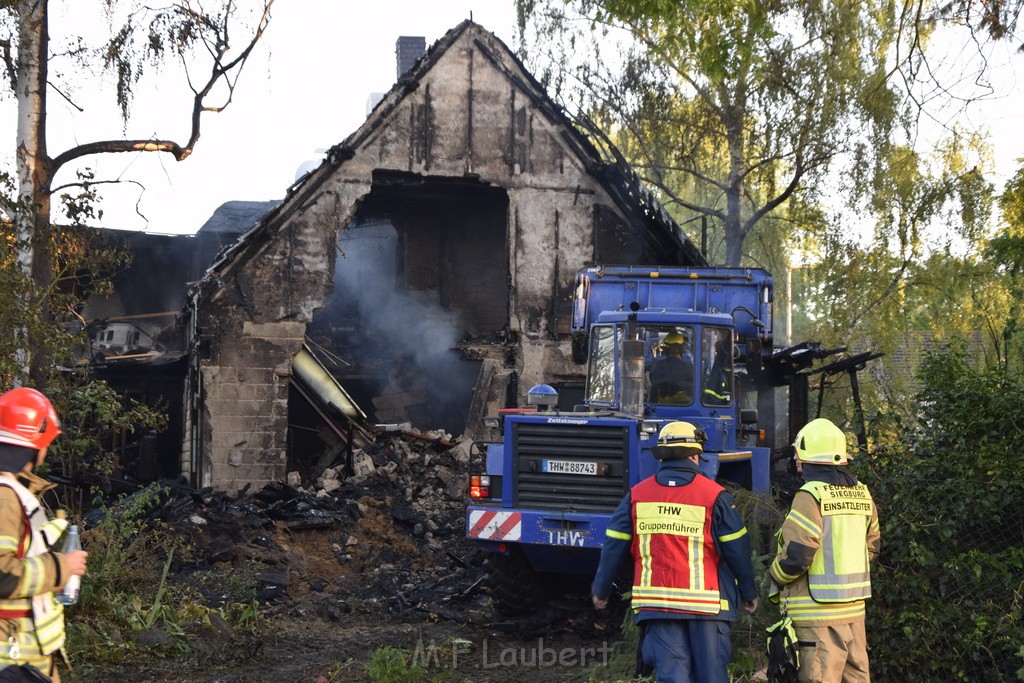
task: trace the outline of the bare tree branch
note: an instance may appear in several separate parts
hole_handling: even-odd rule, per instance
[[[50,192],[55,193],[63,190],[73,188],[85,188],[98,185],[113,184],[132,184],[136,185],[142,189],[146,188],[141,182],[128,179],[124,180],[96,180],[82,181],[63,184],[52,188]]]
[[[743,226],[744,234],[748,233],[761,218],[773,210],[788,199],[796,190],[799,186],[805,170],[801,169],[794,173],[789,183],[784,191],[765,203],[757,210],[745,221]]]
[[[661,184],[657,184],[648,178],[642,178],[643,182],[648,182],[655,186],[671,199],[672,203],[676,204],[699,214],[717,218],[721,221],[725,221],[725,214],[720,211],[686,201],[673,192],[667,187]]]
[[[47,85],[50,87],[68,102],[69,105],[76,109],[80,112],[84,112],[84,108],[83,108],[78,105],[65,93],[55,84],[51,81],[47,81]]]
[[[271,8],[276,0],[264,0],[264,7],[252,37],[243,50],[231,60],[223,61],[230,47],[227,41],[227,25],[234,7],[233,3],[229,3],[223,21],[223,32],[218,32],[219,36],[209,76],[204,85],[198,89],[193,88],[194,95],[191,116],[191,129],[188,141],[183,144],[170,140],[109,140],[86,143],[69,149],[53,158],[51,168],[54,173],[65,164],[73,160],[93,154],[129,152],[163,152],[171,154],[178,162],[190,157],[201,135],[201,115],[205,112],[217,113],[223,111],[231,102],[241,72],[255,47],[269,25]],[[227,86],[227,99],[218,106],[208,105],[205,100],[221,81]],[[199,16],[190,6],[178,4],[178,9],[191,14],[209,26],[209,18]]]

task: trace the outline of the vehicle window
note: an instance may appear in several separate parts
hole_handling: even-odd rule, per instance
[[[733,400],[733,361],[732,336],[729,329],[708,327],[703,329],[701,346],[702,364],[702,404],[710,406],[721,406],[730,405]]]
[[[587,398],[591,400],[613,402],[615,398],[615,341],[614,327],[609,325],[599,325],[592,328],[589,358]]]
[[[694,331],[692,327],[682,326],[645,327],[642,334],[647,343],[650,361],[647,367],[648,383],[648,402],[664,405],[692,405],[694,398],[695,372],[693,351],[694,347]]]

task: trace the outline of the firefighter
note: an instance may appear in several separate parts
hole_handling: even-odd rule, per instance
[[[728,365],[730,358],[728,343],[725,339],[719,339],[715,345],[714,360],[705,380],[703,391],[703,404],[708,405],[727,405],[731,402],[732,392],[730,384],[730,375]]]
[[[694,369],[692,358],[684,355],[687,349],[687,341],[685,336],[678,332],[670,332],[664,339],[661,346],[662,354],[655,358],[649,370],[651,383],[650,400],[658,404],[687,405],[693,401]]]
[[[609,522],[597,572],[592,585],[592,602],[598,610],[605,608],[622,560],[630,553],[634,561],[632,608],[642,634],[638,646],[638,675],[649,675],[653,669],[658,682],[728,683],[727,665],[731,657],[730,629],[740,606],[749,614],[757,610],[757,600],[749,536],[731,497],[722,487],[699,472],[705,435],[691,423],[677,421],[665,425],[652,452],[660,462],[657,473],[635,485],[623,499]]]
[[[796,435],[794,461],[805,482],[794,498],[791,509],[778,532],[778,552],[769,570],[773,584],[769,596],[793,622],[798,639],[800,658],[799,681],[858,683],[870,681],[865,626],[865,601],[871,594],[869,566],[880,550],[880,532],[877,511],[868,489],[847,468],[847,444],[845,434],[828,419],[818,418],[808,424]]]
[[[28,664],[35,667],[55,681],[60,681],[51,655],[63,646],[65,637],[63,609],[54,599],[54,592],[62,588],[70,576],[86,574],[87,553],[82,551],[59,553],[48,550],[67,526],[63,519],[49,520],[39,497],[53,485],[33,473],[33,469],[43,463],[50,444],[60,431],[57,415],[50,401],[39,391],[29,388],[16,388],[0,396],[0,680],[4,680],[4,668]]]

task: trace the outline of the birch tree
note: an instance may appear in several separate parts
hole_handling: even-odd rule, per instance
[[[848,186],[862,188],[871,180],[902,113],[901,94],[891,81],[891,63],[912,57],[897,5],[885,2],[842,3],[820,0],[767,3],[756,0],[646,0],[577,0],[573,2],[520,0],[522,28],[532,27],[536,39],[534,60],[554,64],[549,81],[556,90],[580,92],[579,110],[604,116],[633,146],[629,158],[647,182],[660,189],[668,202],[684,209],[682,218],[708,216],[725,234],[724,263],[740,266],[746,239],[761,222],[801,191],[814,192],[837,158],[852,162]],[[618,41],[617,49],[583,60],[574,57],[595,41],[583,42],[586,31],[599,31]]]
[[[31,276],[37,291],[46,291],[52,278],[51,229],[51,196],[79,182],[56,188],[53,181],[58,171],[93,155],[139,152],[164,153],[181,162],[190,156],[201,137],[202,114],[223,111],[230,103],[240,75],[269,24],[273,0],[251,0],[253,4],[242,6],[235,0],[176,0],[158,9],[134,0],[75,0],[77,10],[86,1],[95,6],[95,16],[121,20],[110,31],[109,39],[99,45],[89,45],[85,36],[63,36],[58,44],[50,32],[51,10],[70,7],[59,0],[0,0],[0,57],[7,76],[3,81],[17,101],[16,175],[18,200],[13,218],[18,234],[18,263],[25,274]],[[104,72],[111,78],[124,124],[129,120],[134,91],[142,76],[173,61],[180,62],[192,91],[191,111],[180,138],[96,139],[51,154],[47,142],[47,119],[50,97],[64,97],[74,106],[71,83],[61,82],[61,78],[88,80],[94,72]],[[56,44],[63,60],[70,60],[71,67],[52,76],[50,62],[58,57]],[[45,306],[45,301],[35,300],[27,305]],[[234,33],[237,29],[243,37],[236,41]]]

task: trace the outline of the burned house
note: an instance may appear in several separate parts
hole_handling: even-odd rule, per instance
[[[121,432],[111,436],[120,471],[131,478],[146,480],[181,475],[180,458],[186,352],[180,318],[188,283],[200,279],[219,252],[249,230],[276,202],[229,201],[220,206],[194,236],[104,229],[85,229],[82,236],[91,250],[111,249],[131,256],[126,266],[111,275],[111,289],[90,293],[79,313],[86,326],[82,347],[75,349],[76,367],[68,370],[76,373],[84,367],[126,397],[166,413],[169,427],[162,433],[144,434]]]
[[[285,199],[215,262],[205,277],[191,288],[186,306],[188,362],[182,468],[198,484],[233,490],[250,483],[256,487],[351,447],[363,410],[375,422],[409,422],[420,430],[439,428],[455,435],[473,432],[481,416],[518,403],[529,387],[542,381],[560,387],[567,402],[580,391],[583,370],[572,362],[568,343],[571,291],[577,269],[593,263],[703,265],[704,259],[625,165],[607,161],[552,100],[505,44],[480,26],[468,20],[450,31],[416,62],[374,108],[362,126],[330,150],[322,164],[295,182]]]

